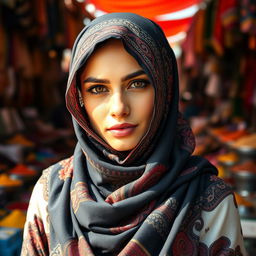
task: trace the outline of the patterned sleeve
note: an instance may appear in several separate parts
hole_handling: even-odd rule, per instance
[[[213,211],[202,211],[202,220],[204,224],[204,228],[200,233],[200,255],[232,255],[243,256],[247,255],[243,243],[243,239],[240,222],[240,219],[236,203],[233,194],[230,194],[226,197],[225,197]]]
[[[23,242],[22,247],[21,256],[36,256],[49,255],[49,243],[48,237],[49,231],[48,212],[47,208],[48,200],[48,178],[51,167],[45,170],[44,170],[42,175],[35,185],[31,196],[29,205],[28,209],[26,222],[24,228]]]

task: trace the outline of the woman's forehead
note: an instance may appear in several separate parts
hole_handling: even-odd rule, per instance
[[[122,42],[122,41],[114,39],[110,39],[103,44],[93,52],[91,56],[89,57],[82,70],[81,77],[82,79],[88,76],[92,76],[97,77],[102,79],[108,77],[106,78],[113,77],[115,78],[119,77],[120,78],[125,77],[129,74],[137,72],[142,71],[146,73],[133,56],[127,52]]]

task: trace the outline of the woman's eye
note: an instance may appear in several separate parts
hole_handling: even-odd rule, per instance
[[[104,93],[108,91],[106,87],[101,85],[98,85],[90,87],[87,91],[93,94],[99,94]]]
[[[136,80],[134,81],[130,84],[129,88],[145,88],[150,82],[147,80]]]

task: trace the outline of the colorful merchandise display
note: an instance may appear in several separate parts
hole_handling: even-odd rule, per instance
[[[1,1],[0,6],[0,121],[0,255],[11,256],[20,256],[24,223],[32,189],[43,169],[55,162],[70,155],[74,145],[73,132],[70,128],[71,120],[64,110],[63,93],[63,85],[65,88],[65,74],[60,65],[62,51],[72,45],[75,37],[83,25],[84,12],[79,7],[79,3],[74,3],[73,8],[68,10],[63,1],[48,2],[44,1],[17,1]]]
[[[181,93],[184,110],[196,135],[197,144],[194,154],[204,155],[210,161],[217,166],[220,176],[230,184],[235,192],[240,214],[245,243],[249,256],[256,256],[256,136],[256,81],[255,70],[256,58],[255,1],[246,0],[240,1],[231,1],[214,0],[205,2],[205,6],[199,10],[195,16],[186,38],[182,45],[181,72],[183,76],[183,85]],[[198,112],[191,112],[192,108]]]

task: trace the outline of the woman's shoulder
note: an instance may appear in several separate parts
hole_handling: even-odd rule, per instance
[[[44,200],[48,201],[49,195],[49,187],[50,181],[55,179],[57,175],[59,180],[63,180],[65,176],[66,177],[72,174],[73,170],[73,155],[69,157],[61,160],[50,166],[42,171],[42,173],[35,185],[34,190],[41,190],[42,193],[44,197]]]
[[[217,249],[224,254],[227,252],[233,255],[246,255],[244,247],[239,215],[237,203],[231,186],[222,179],[214,175],[209,177],[210,182],[202,197],[202,210],[200,215],[200,219],[202,224],[199,235],[200,247],[200,255],[215,255]]]
[[[224,199],[231,196],[234,200],[234,202],[236,205],[234,195],[231,185],[227,183],[222,179],[215,175],[207,175],[206,180],[207,178],[207,185],[204,190],[200,198],[202,203],[203,209],[207,211],[211,211],[215,209]]]
[[[42,181],[49,179],[50,176],[54,176],[58,175],[60,176],[64,175],[63,172],[68,170],[73,169],[73,155],[69,157],[61,160],[48,167],[42,171],[42,175],[40,176],[39,181],[41,180]]]
[[[196,168],[189,168],[195,173],[195,177],[197,177],[197,172],[200,176],[200,180],[198,189],[198,193],[195,199],[200,208],[204,208],[206,211],[210,211],[216,208],[225,198],[230,197],[234,197],[234,194],[231,185],[224,181],[222,178],[218,177],[218,171],[216,167],[206,159],[199,156],[192,156],[190,161]],[[202,168],[198,168],[199,165]]]

